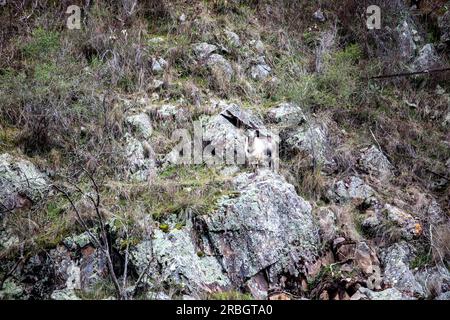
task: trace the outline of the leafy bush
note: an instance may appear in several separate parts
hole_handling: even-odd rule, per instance
[[[45,30],[41,27],[40,27],[32,31],[31,37],[31,41],[25,44],[22,49],[23,54],[28,58],[45,58],[49,54],[57,50],[60,46],[60,33],[53,31]]]

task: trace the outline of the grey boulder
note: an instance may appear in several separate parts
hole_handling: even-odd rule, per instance
[[[262,170],[255,174],[242,174],[235,178],[234,184],[239,196],[234,198],[224,198],[219,204],[219,209],[212,215],[203,217],[212,247],[222,258],[224,267],[233,283],[237,285],[247,282],[251,292],[256,298],[264,298],[270,284],[279,284],[281,274],[289,274],[295,277],[306,272],[307,265],[313,263],[317,255],[319,244],[319,234],[313,218],[311,205],[306,201],[297,195],[294,187],[286,182],[282,177],[268,170]],[[265,271],[270,283],[265,283]]]

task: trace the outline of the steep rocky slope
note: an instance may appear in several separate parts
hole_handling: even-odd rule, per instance
[[[450,182],[450,73],[443,70],[449,67],[449,1],[422,1],[418,9],[404,1],[338,1],[325,4],[315,1],[102,1],[77,3],[82,12],[80,29],[67,29],[66,3],[6,4],[0,14],[2,22],[0,76],[0,299],[354,299],[450,299]],[[382,29],[367,29],[365,11],[372,3],[381,7]]]

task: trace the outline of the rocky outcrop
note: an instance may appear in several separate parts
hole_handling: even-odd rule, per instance
[[[316,210],[317,221],[320,228],[320,234],[321,238],[324,243],[334,240],[337,234],[336,217],[335,213],[331,209],[327,208],[320,208]]]
[[[253,295],[258,298],[264,298],[270,286],[281,286],[281,276],[297,277],[306,272],[307,265],[315,260],[318,249],[319,240],[318,231],[313,218],[310,204],[297,195],[293,186],[285,182],[283,178],[268,170],[263,170],[255,174],[242,174],[235,179],[234,184],[239,195],[235,198],[224,198],[219,204],[219,208],[216,212],[209,216],[202,217],[209,240],[216,253],[220,254],[223,265],[233,283],[238,285],[246,282]]]
[[[417,282],[421,285],[424,291],[426,299],[434,298],[438,299],[449,295],[450,289],[450,272],[447,267],[441,264],[437,264],[436,266],[423,268],[415,272],[415,278]]]
[[[158,58],[153,58],[152,61],[152,71],[157,74],[161,73],[167,68],[168,64],[168,62],[164,59],[160,57]]]
[[[10,279],[6,279],[0,291],[0,300],[12,300],[23,299],[28,298],[24,294],[24,289],[17,283],[14,280]]]
[[[148,242],[143,242],[133,249],[131,261],[139,272],[143,272],[154,256],[155,263],[150,271],[155,282],[169,285],[173,288],[177,289],[178,294],[187,294],[199,298],[203,295],[214,292],[224,290],[230,287],[230,282],[226,275],[222,272],[222,268],[215,257],[206,255],[195,247],[195,241],[192,236],[190,227],[186,227],[180,230],[174,229],[167,233],[156,229],[152,243]]]
[[[241,41],[239,36],[234,32],[229,30],[225,30],[224,32],[226,36],[228,41],[231,45],[232,46],[237,48],[241,46]]]
[[[412,297],[430,299],[441,296],[450,290],[450,271],[444,266],[438,265],[436,266],[423,268],[419,270],[410,268],[412,262],[416,257],[417,253],[415,249],[412,245],[405,242],[399,242],[385,249],[381,254],[381,260],[384,267],[383,280],[386,285],[394,287],[406,295]]]
[[[399,51],[402,57],[406,62],[414,58],[417,48],[417,44],[420,40],[420,37],[418,33],[417,29],[411,21],[407,21],[405,20],[398,26],[396,30],[398,35],[398,39]]]
[[[250,112],[242,108],[236,104],[221,104],[222,110],[218,115],[211,118],[206,124],[203,131],[203,140],[210,145],[205,150],[205,155],[210,157],[213,152],[216,159],[223,161],[227,152],[233,151],[233,157],[235,150],[238,162],[234,164],[245,164],[245,147],[247,139],[248,130],[259,130],[267,135],[268,133],[261,119]]]

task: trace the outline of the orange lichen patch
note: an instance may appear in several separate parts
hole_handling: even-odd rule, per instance
[[[417,236],[422,234],[423,230],[423,228],[421,224],[420,223],[416,223],[415,226],[414,230],[414,234],[417,235]]]

